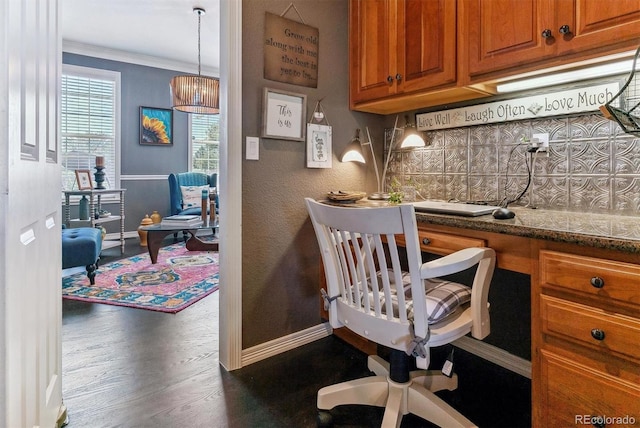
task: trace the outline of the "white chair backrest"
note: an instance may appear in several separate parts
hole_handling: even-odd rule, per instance
[[[373,341],[404,351],[412,338],[410,311],[415,315],[417,334],[424,334],[428,326],[417,319],[426,319],[426,304],[424,299],[417,299],[408,305],[402,285],[403,284],[401,260],[405,260],[411,280],[411,296],[425,296],[424,284],[420,277],[421,258],[414,209],[412,205],[399,205],[386,207],[364,208],[330,206],[307,198],[306,203],[320,247],[324,265],[327,284],[327,292],[331,307],[329,311],[331,325],[335,328],[344,326]],[[394,235],[404,235],[404,250],[400,251]]]

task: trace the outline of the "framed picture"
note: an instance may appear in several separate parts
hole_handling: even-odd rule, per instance
[[[332,168],[332,127],[327,125],[322,125],[307,123],[307,145],[306,149],[307,153],[307,168]]]
[[[172,134],[173,110],[169,109],[145,107],[140,107],[140,144],[145,145],[171,146],[173,143]]]
[[[93,189],[93,185],[91,177],[91,170],[75,170],[76,179],[79,190],[89,190]]]
[[[266,88],[265,87],[263,99],[263,110],[262,137],[267,138],[300,141],[304,141],[305,137],[306,95]]]

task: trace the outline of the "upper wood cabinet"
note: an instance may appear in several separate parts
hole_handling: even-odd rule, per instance
[[[461,30],[466,35],[468,46],[468,74],[472,78],[494,72],[513,74],[518,68],[533,64],[548,66],[560,65],[585,59],[585,55],[602,56],[611,53],[634,49],[638,45],[640,34],[640,0],[619,0],[613,1],[591,0],[460,0]]]
[[[402,111],[409,109],[405,95],[445,86],[454,87],[457,79],[456,36],[456,0],[350,0],[350,83],[351,107],[360,110],[379,112]],[[381,111],[376,111],[376,103],[368,102],[388,98],[395,100],[385,104]]]

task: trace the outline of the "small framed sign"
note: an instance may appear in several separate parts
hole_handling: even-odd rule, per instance
[[[332,127],[327,125],[323,125],[308,123],[307,126],[307,168],[332,168]]]
[[[300,94],[267,88],[264,88],[263,109],[262,138],[267,138],[300,141],[304,141],[306,126],[304,119],[306,115],[306,104],[307,98],[305,94]]]
[[[76,179],[79,190],[91,190],[93,187],[90,170],[75,170]]]

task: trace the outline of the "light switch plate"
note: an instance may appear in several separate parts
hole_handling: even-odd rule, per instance
[[[246,136],[246,160],[259,160],[259,137],[252,137]]]

